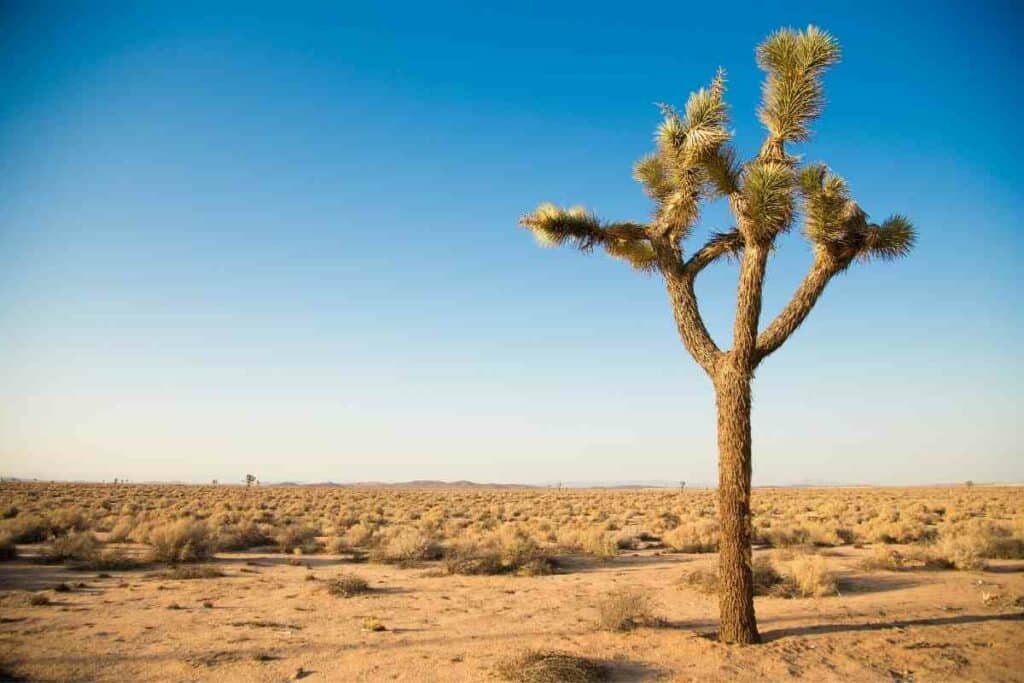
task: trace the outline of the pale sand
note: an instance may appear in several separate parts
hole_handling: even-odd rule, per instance
[[[756,598],[763,646],[729,647],[711,640],[717,614],[716,600],[677,584],[684,570],[714,564],[714,555],[631,553],[609,562],[578,559],[557,576],[438,577],[436,570],[352,563],[330,556],[303,557],[314,569],[289,565],[287,556],[256,553],[221,554],[215,564],[228,574],[223,578],[180,581],[148,578],[146,572],[112,572],[111,578],[19,561],[0,563],[0,656],[8,672],[33,680],[162,681],[280,681],[299,677],[311,681],[492,681],[496,661],[523,648],[556,648],[602,659],[612,666],[614,680],[745,681],[801,679],[811,681],[880,681],[1024,681],[1024,561],[995,561],[990,571],[860,571],[856,563],[870,551],[846,547],[826,551],[830,566],[841,574],[841,596],[815,599]],[[614,586],[648,586],[666,624],[623,634],[596,630],[596,605]],[[330,596],[320,582],[348,570],[365,577],[374,589],[371,594],[347,599]],[[19,589],[49,589],[60,581],[88,584],[65,594],[46,590],[54,605],[29,607]],[[362,630],[366,617],[377,617],[388,629],[382,633]]]

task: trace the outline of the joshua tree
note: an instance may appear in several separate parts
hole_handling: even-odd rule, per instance
[[[758,115],[767,132],[757,156],[741,163],[732,145],[725,102],[725,73],[720,69],[709,86],[691,94],[683,111],[661,104],[663,119],[656,133],[656,151],[635,163],[634,176],[656,204],[649,222],[604,222],[583,207],[563,208],[544,203],[520,221],[545,246],[568,244],[586,253],[598,246],[643,272],[657,272],[663,276],[682,344],[709,377],[716,393],[719,464],[718,511],[721,529],[719,554],[721,637],[722,642],[759,643],[754,611],[751,565],[751,383],[757,366],[788,339],[810,312],[832,278],[856,261],[887,260],[907,255],[916,236],[909,219],[897,214],[876,225],[851,197],[845,181],[822,163],[805,163],[788,152],[786,144],[806,141],[823,107],[822,73],[840,59],[839,43],[829,34],[811,25],[805,30],[781,29],[767,38],[756,50],[757,65],[766,73]],[[804,234],[813,249],[813,264],[792,297],[773,321],[759,331],[763,283],[768,259],[779,235],[789,229],[800,212]],[[740,263],[731,350],[720,350],[702,320],[694,290],[695,277],[710,264],[729,256]],[[686,256],[682,244],[697,224],[702,201],[726,198],[735,227],[712,234],[706,244]]]

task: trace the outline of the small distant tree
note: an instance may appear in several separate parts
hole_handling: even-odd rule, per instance
[[[682,344],[711,380],[716,396],[719,463],[718,509],[721,531],[719,560],[721,641],[752,644],[759,641],[753,605],[751,493],[751,383],[757,366],[786,341],[807,316],[832,279],[856,261],[889,260],[908,254],[916,236],[909,219],[897,214],[876,225],[852,197],[845,181],[822,163],[806,163],[789,153],[786,145],[806,141],[823,106],[822,73],[840,59],[839,43],[829,34],[810,25],[804,32],[786,28],[771,35],[756,49],[757,64],[766,73],[758,115],[767,132],[757,155],[742,163],[731,143],[725,92],[725,72],[720,70],[709,86],[690,95],[683,112],[662,104],[663,121],[657,131],[655,152],[637,161],[633,173],[655,204],[650,222],[605,222],[583,207],[563,208],[546,203],[520,220],[543,245],[569,245],[587,253],[597,246],[645,273],[658,272],[664,279]],[[777,237],[790,228],[799,212],[814,256],[811,268],[779,315],[763,329],[759,329],[765,271]],[[731,349],[722,351],[708,332],[699,310],[694,288],[696,277],[711,264],[729,257],[740,262]],[[711,235],[709,241],[687,257],[682,242],[693,233],[704,200],[725,199],[736,225]]]
[[[258,481],[255,476],[251,474],[246,474],[244,481],[247,487],[250,487]]]

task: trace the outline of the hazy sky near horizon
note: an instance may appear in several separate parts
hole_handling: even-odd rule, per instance
[[[879,483],[1024,480],[1020,425],[1024,320],[1019,302],[1024,204],[1020,126],[1024,12],[1020,3],[745,3],[648,7],[618,3],[507,3],[497,10],[443,3],[1,3],[0,14],[0,474],[40,478],[236,480],[249,470],[266,481],[457,479],[510,482],[665,480],[714,481],[716,473],[713,390],[678,342],[662,284],[603,256],[539,249],[515,221],[541,201],[584,204],[611,218],[644,219],[651,207],[629,173],[634,160],[649,150],[660,101],[680,104],[725,66],[737,143],[747,156],[758,146],[756,43],[778,26],[816,24],[838,35],[845,58],[826,78],[828,105],[811,142],[794,150],[841,172],[873,218],[905,212],[919,228],[919,245],[908,261],[857,266],[834,282],[801,330],[758,371],[754,413],[754,484],[818,481]],[[770,265],[763,325],[779,310],[808,266],[811,252],[797,231],[783,239]],[[701,276],[702,310],[720,346],[729,347],[736,265],[720,263]],[[692,241],[729,225],[725,207],[715,205]]]

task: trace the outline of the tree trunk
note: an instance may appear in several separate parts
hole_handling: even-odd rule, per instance
[[[751,376],[728,362],[723,363],[715,379],[719,457],[719,516],[721,525],[719,547],[719,575],[720,641],[727,643],[750,644],[760,642],[754,613],[752,563],[752,525],[750,505],[751,485]]]

